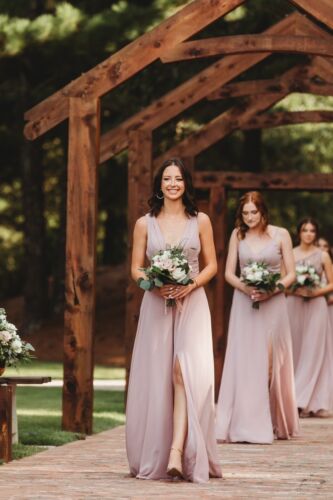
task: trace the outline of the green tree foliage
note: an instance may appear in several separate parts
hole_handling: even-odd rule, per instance
[[[73,1],[43,0],[0,0],[0,154],[1,159],[0,182],[0,259],[1,298],[21,293],[28,278],[31,288],[31,262],[40,260],[44,267],[38,270],[45,278],[39,289],[47,286],[51,291],[53,308],[60,304],[63,290],[66,188],[67,124],[62,124],[31,144],[23,139],[23,112],[147,31],[188,2],[184,0],[80,0]],[[257,171],[296,170],[300,172],[331,172],[333,158],[332,125],[303,125],[264,130],[256,139]],[[157,61],[102,98],[102,131],[108,130],[180,84],[218,58],[170,64]],[[126,248],[126,201],[127,155],[123,153],[100,167],[100,181],[98,247],[99,264],[115,264],[124,260]],[[261,32],[294,10],[288,1],[249,0],[245,5],[209,26],[195,37],[200,37]],[[211,102],[204,100],[170,121],[154,132],[154,154],[158,155],[234,104],[235,100],[224,100]],[[274,221],[293,229],[298,218],[305,214],[315,215],[320,220],[327,236],[333,225],[333,216],[326,207],[331,195],[290,194],[269,196]],[[198,156],[196,166],[200,169],[248,170],[247,159],[251,140],[240,132],[236,132]],[[255,66],[235,80],[271,78],[307,57],[276,55]],[[293,95],[278,106],[284,109],[332,109],[332,100],[311,96]],[[235,198],[230,196],[231,225]],[[37,311],[31,321],[39,320]]]

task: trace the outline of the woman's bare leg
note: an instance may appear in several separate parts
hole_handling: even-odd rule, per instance
[[[185,389],[180,364],[177,358],[174,365],[173,374],[174,396],[173,429],[173,437],[168,466],[168,472],[175,476],[182,476],[182,455],[187,432],[187,405]]]

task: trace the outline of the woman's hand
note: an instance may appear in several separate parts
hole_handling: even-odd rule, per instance
[[[267,292],[256,289],[254,289],[251,294],[250,297],[254,302],[259,302],[267,300],[273,296],[274,294],[274,292]]]
[[[173,299],[178,300],[182,299],[187,295],[193,291],[197,287],[196,283],[190,283],[192,284],[184,285],[175,285],[171,284],[165,285],[161,288],[159,289],[161,292],[161,296],[165,298],[166,299]]]
[[[317,295],[317,291],[314,289],[310,289],[306,287],[299,287],[299,288],[295,290],[294,295],[306,298],[316,297]]]

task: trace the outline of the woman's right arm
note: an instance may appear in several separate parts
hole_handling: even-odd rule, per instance
[[[137,220],[134,228],[133,237],[133,245],[131,267],[131,274],[132,278],[136,281],[140,278],[146,278],[145,273],[139,269],[143,268],[145,264],[145,258],[147,242],[147,223],[145,217],[142,217]]]
[[[251,295],[252,289],[244,284],[236,274],[237,263],[238,259],[238,246],[239,242],[237,234],[238,230],[234,229],[231,236],[229,243],[228,256],[227,256],[225,276],[226,280],[230,285],[248,295]]]

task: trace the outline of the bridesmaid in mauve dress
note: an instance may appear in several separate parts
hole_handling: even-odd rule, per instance
[[[318,247],[323,251],[328,253],[332,261],[332,255],[331,248],[329,242],[326,238],[320,237],[318,240]],[[332,333],[333,331],[333,293],[329,293],[326,297],[328,306],[328,310],[331,324],[332,328]],[[322,281],[322,285],[326,285],[327,281],[325,273],[323,273]],[[333,269],[333,263],[332,265],[332,271]]]
[[[279,282],[287,288],[294,280],[295,276],[291,239],[286,229],[269,225],[267,209],[260,192],[248,192],[241,198],[237,213],[236,226],[231,236],[226,266],[226,280],[235,288],[229,324],[228,341],[217,409],[217,440],[226,442],[272,443],[274,438],[287,439],[298,434],[299,422],[295,398],[291,338],[285,296],[278,289],[272,293],[264,293],[252,287],[246,286],[236,274],[237,260],[241,270],[249,261],[266,263],[270,271],[275,273],[280,272],[282,263],[286,272]],[[253,301],[259,301],[259,309],[252,308]]]
[[[297,405],[301,410],[300,417],[306,417],[312,415],[322,417],[328,416],[333,409],[333,331],[325,295],[333,291],[333,275],[332,264],[329,254],[323,251],[315,245],[318,232],[318,224],[311,218],[306,218],[301,221],[298,227],[298,234],[300,241],[300,245],[294,248],[294,253],[296,264],[312,264],[321,278],[324,272],[326,284],[314,289],[300,288],[288,297],[288,307],[293,343],[293,348]]]
[[[215,436],[214,373],[210,311],[203,286],[216,274],[217,266],[211,224],[207,215],[198,212],[194,203],[191,176],[179,159],[172,159],[165,162],[157,172],[154,180],[153,195],[149,201],[151,212],[138,220],[134,230],[132,265],[132,277],[137,281],[145,276],[141,269],[145,262],[145,253],[149,261],[160,250],[164,250],[168,246],[181,245],[191,266],[193,283],[186,286],[165,285],[164,287],[145,292],[142,301],[130,372],[126,414],[126,439],[127,453],[131,474],[142,479],[162,479],[173,477],[183,478],[195,482],[206,482],[211,477],[221,477]],[[174,298],[182,303],[181,310],[176,307],[165,307],[166,298]],[[199,272],[198,257],[201,250],[204,266]]]

